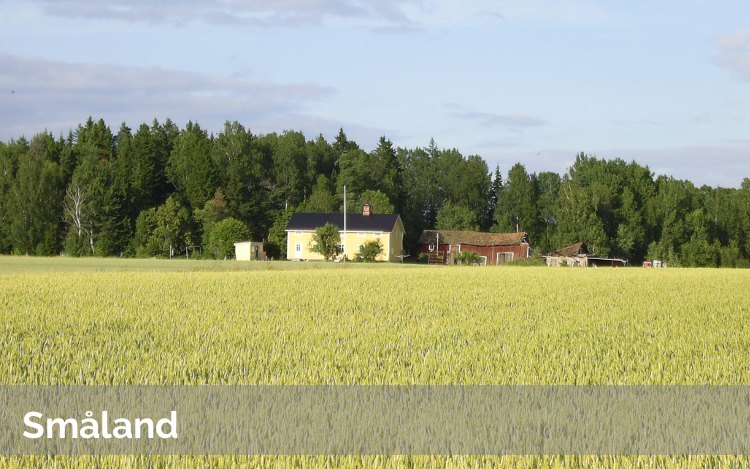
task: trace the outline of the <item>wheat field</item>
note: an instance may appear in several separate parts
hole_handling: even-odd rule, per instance
[[[103,260],[89,265],[53,260],[20,263],[17,258],[0,258],[0,353],[3,357],[0,384],[81,384],[85,385],[172,384],[560,384],[571,385],[750,384],[750,271],[683,269],[608,269],[431,267],[423,266],[371,266],[277,263],[200,263]],[[206,456],[2,457],[0,467],[113,467],[495,467],[664,467],[747,466],[750,457],[728,456],[387,456]]]

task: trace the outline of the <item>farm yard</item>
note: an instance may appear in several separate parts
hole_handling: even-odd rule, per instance
[[[95,385],[126,384],[545,384],[575,385],[750,384],[750,271],[710,269],[566,269],[495,267],[489,268],[382,265],[373,266],[288,263],[251,263],[172,261],[72,260],[4,257],[0,259],[0,353],[3,357],[0,384],[72,384]],[[55,457],[0,457],[0,466],[128,467],[146,464],[158,467],[283,467],[291,465],[301,467],[467,467],[503,465],[509,467],[703,467],[707,465],[746,466],[750,461],[746,456],[635,457],[617,456],[344,456],[161,456]]]

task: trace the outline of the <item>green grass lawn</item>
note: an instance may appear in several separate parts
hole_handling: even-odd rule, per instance
[[[86,257],[80,258],[63,256],[51,257],[17,256],[0,256],[0,274],[7,273],[36,272],[103,272],[107,271],[160,272],[223,271],[291,270],[307,269],[354,268],[389,268],[420,267],[415,264],[404,264],[384,263],[368,264],[349,262],[345,264],[317,262],[277,261],[201,260],[180,258],[168,259],[141,259]]]

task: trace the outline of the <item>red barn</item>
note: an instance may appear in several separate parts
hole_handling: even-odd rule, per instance
[[[466,231],[432,230],[425,230],[419,238],[419,251],[429,255],[430,263],[436,263],[453,264],[457,255],[463,251],[474,251],[483,257],[485,265],[497,265],[529,257],[530,249],[526,232],[506,233],[493,233]]]

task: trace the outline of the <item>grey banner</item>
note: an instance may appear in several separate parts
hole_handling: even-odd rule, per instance
[[[0,454],[260,454],[342,455],[349,454],[511,454],[515,455],[572,454],[750,454],[750,386],[450,386],[0,386],[1,411]]]

